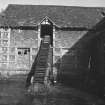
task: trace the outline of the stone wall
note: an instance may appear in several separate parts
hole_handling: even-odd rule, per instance
[[[2,58],[0,64],[0,69],[2,73],[6,73],[9,72],[10,74],[25,73],[30,70],[32,64],[38,51],[39,46],[38,43],[40,43],[38,39],[38,31],[32,30],[26,30],[12,29],[8,29],[10,30],[9,33],[10,36],[8,40],[6,41],[8,41],[7,45],[5,45],[3,44],[3,40],[4,40],[2,36],[1,52],[1,57],[5,56],[8,58],[6,59],[5,60],[4,62]],[[2,33],[4,33],[5,29],[1,29]],[[3,53],[3,49],[8,49],[4,52],[6,53]],[[5,66],[3,65],[4,63],[5,65]]]
[[[80,80],[81,82],[84,75],[85,77],[85,74],[89,72],[88,68],[89,64],[89,56],[90,52],[89,48],[90,44],[89,41],[90,43],[89,39],[87,42],[87,38],[85,38],[86,33],[87,35],[87,31],[60,31],[56,32],[55,36],[55,40],[56,42],[55,47],[62,49],[61,50],[61,56],[59,52],[59,56],[60,56],[54,65],[57,67],[59,74],[62,79],[62,82],[67,80],[67,81],[69,84],[71,80],[71,84],[74,80],[74,82],[79,83],[77,82],[78,80],[80,84]]]
[[[58,69],[58,80],[65,84],[69,84],[72,87],[78,88],[84,90],[85,90],[94,94],[96,94],[100,96],[104,96],[104,91],[105,83],[104,85],[105,79],[105,72],[104,74],[105,69],[105,65],[104,63],[105,59],[105,55],[104,48],[105,50],[104,44],[105,40],[104,32],[102,33],[103,32],[83,31],[69,31],[65,32],[60,31],[56,32],[56,39],[57,43],[56,45],[55,43],[55,48],[57,44],[57,48],[61,49],[61,57],[59,52],[59,59],[55,62],[54,66]]]
[[[90,43],[90,41],[87,36],[86,38],[87,32],[88,31],[69,31],[55,30],[53,38],[53,64],[58,70],[58,74],[62,75],[63,76],[62,79],[63,79],[67,78],[68,81],[68,76],[72,81],[71,77],[77,80],[78,79],[76,78],[81,79],[81,75],[89,71],[87,69],[89,65]],[[23,30],[11,29],[10,33],[10,37],[9,41],[8,50],[6,54],[7,56],[8,54],[8,59],[5,63],[6,66],[3,65],[4,63],[0,63],[1,64],[2,64],[1,69],[4,73],[4,69],[6,70],[5,72],[9,71],[10,74],[10,70],[13,73],[24,73],[29,72],[29,71],[37,53],[40,45],[40,39],[38,39],[38,31],[32,30]],[[3,47],[5,46],[0,46]]]

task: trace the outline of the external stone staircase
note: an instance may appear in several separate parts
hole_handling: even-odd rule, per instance
[[[46,70],[48,66],[48,55],[50,47],[49,44],[50,46],[50,42],[46,43],[42,42],[42,43],[39,53],[39,58],[37,60],[37,64],[35,68],[34,79],[34,83],[44,83],[44,79],[46,74]]]
[[[41,85],[42,87],[46,85],[48,81],[47,80],[49,79],[49,75],[50,73],[48,72],[51,72],[51,61],[50,61],[52,57],[52,49],[51,51],[52,47],[51,49],[50,37],[48,40],[48,37],[46,37],[42,39],[41,42],[39,50],[34,62],[31,69],[30,73],[28,75],[26,83],[26,86],[30,86],[33,85],[33,88],[39,87],[40,88]],[[33,78],[33,82],[32,84],[30,83],[32,76]],[[34,89],[31,90],[34,91]],[[39,84],[40,86],[38,86]],[[42,91],[42,88],[41,89]]]

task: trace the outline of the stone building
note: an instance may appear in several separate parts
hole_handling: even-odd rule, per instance
[[[95,41],[96,35],[95,25],[96,27],[98,23],[100,23],[103,18],[101,12],[105,10],[104,8],[95,8],[81,7],[59,6],[34,5],[19,5],[11,4],[1,13],[0,20],[0,67],[2,72],[8,72],[13,74],[18,73],[25,73],[29,72],[30,69],[33,61],[34,60],[40,46],[40,41],[43,36],[41,36],[41,33],[47,34],[51,33],[51,37],[53,48],[53,66],[57,68],[58,72],[59,72],[64,75],[64,78],[72,78],[77,80],[78,77],[81,81],[81,79],[80,75],[84,73],[85,71],[88,72],[90,71],[91,60],[92,56],[90,53],[92,52],[92,47],[90,46],[94,45],[93,49],[96,43],[97,42],[92,40],[94,39]],[[97,31],[99,37],[101,32],[99,33],[100,30]],[[91,44],[93,41],[95,44]],[[46,26],[49,25],[48,27]]]

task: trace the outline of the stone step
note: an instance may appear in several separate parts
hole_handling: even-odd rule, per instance
[[[41,48],[40,52],[48,52],[49,50],[49,48]]]
[[[47,65],[46,62],[42,62],[44,63],[39,62],[36,67],[41,67],[46,68]]]
[[[46,64],[47,60],[46,62],[38,62],[37,66],[41,65],[44,66],[48,64]]]
[[[46,76],[45,75],[45,73],[40,74],[40,72],[38,75],[38,71],[37,74],[36,72],[34,76],[37,77],[41,76],[40,77]]]
[[[40,75],[42,74],[37,74],[36,76],[36,73],[34,77],[37,78],[44,78],[45,76],[45,74]]]
[[[47,60],[48,56],[49,55],[42,57],[41,56],[38,60],[38,61],[45,60]]]
[[[45,73],[45,70],[36,70],[35,73]]]
[[[39,83],[43,84],[45,82],[43,81],[34,81],[34,83]]]
[[[37,71],[39,70],[35,71],[36,74],[39,74],[37,73],[42,74],[42,73],[45,74],[45,71],[39,71],[41,70]]]
[[[34,70],[39,70],[37,71],[41,70],[46,70],[47,66],[48,65],[37,65],[37,68]],[[44,69],[42,69],[42,68],[43,68]]]
[[[35,73],[35,77],[41,77],[45,76],[45,73],[39,74],[41,73],[37,74],[39,73]]]
[[[40,58],[38,61],[38,63],[41,62],[46,62],[48,60],[46,58],[48,57],[44,58]]]
[[[42,82],[43,84],[44,80],[45,79],[34,79],[34,82]]]
[[[43,51],[43,48],[40,52],[40,54],[43,53],[47,54],[49,51],[50,50],[44,49]]]
[[[34,78],[34,80],[43,80],[45,79],[41,77],[38,77]]]
[[[44,78],[45,76],[40,77],[42,76],[38,77],[35,77],[34,81],[35,80],[44,80]]]
[[[44,82],[44,78],[43,80],[37,79],[33,81],[36,82]]]
[[[46,58],[48,55],[44,56],[40,56],[39,60],[40,59],[46,59]]]
[[[40,55],[40,58],[38,59],[45,59],[48,55],[48,54],[45,56]]]
[[[44,74],[46,73],[40,73],[42,72],[38,73],[38,72],[34,74],[41,77],[46,75]]]
[[[47,67],[43,67],[39,66],[41,67],[37,66],[36,68],[36,72],[38,69],[38,71],[42,70],[43,72],[46,68]]]
[[[37,67],[42,66],[47,66],[46,62],[38,62]]]
[[[39,69],[41,68],[37,69],[36,68],[35,73],[39,72],[40,74],[42,72],[43,73],[47,70],[45,69]]]
[[[47,67],[47,63],[48,59],[47,61],[48,57],[49,51],[50,46],[49,48],[50,42],[50,41],[47,43],[42,42],[40,48],[38,55],[38,62],[37,62],[35,71],[34,80],[35,83],[43,83],[44,81],[44,79]]]

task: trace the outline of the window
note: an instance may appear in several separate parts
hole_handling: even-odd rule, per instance
[[[6,38],[7,40],[8,36],[8,32],[4,32],[3,35],[4,40]]]
[[[23,55],[23,49],[22,48],[18,48],[18,55]]]
[[[18,51],[18,55],[21,55],[23,53],[20,51]]]
[[[27,53],[27,50],[24,50],[24,55],[28,54]]]
[[[18,55],[22,55],[21,56],[29,54],[30,50],[29,48],[18,48]]]
[[[2,47],[2,50],[5,54],[8,50],[7,47]]]
[[[3,40],[3,45],[6,46],[8,45],[8,40]]]
[[[11,53],[14,53],[15,51],[15,47],[11,47],[10,50]]]
[[[3,55],[2,57],[2,61],[7,61],[7,55]]]
[[[14,61],[15,59],[15,55],[10,55],[9,57],[10,61]]]
[[[26,55],[31,51],[29,50],[31,49],[27,48],[23,50],[24,54],[25,55]]]

